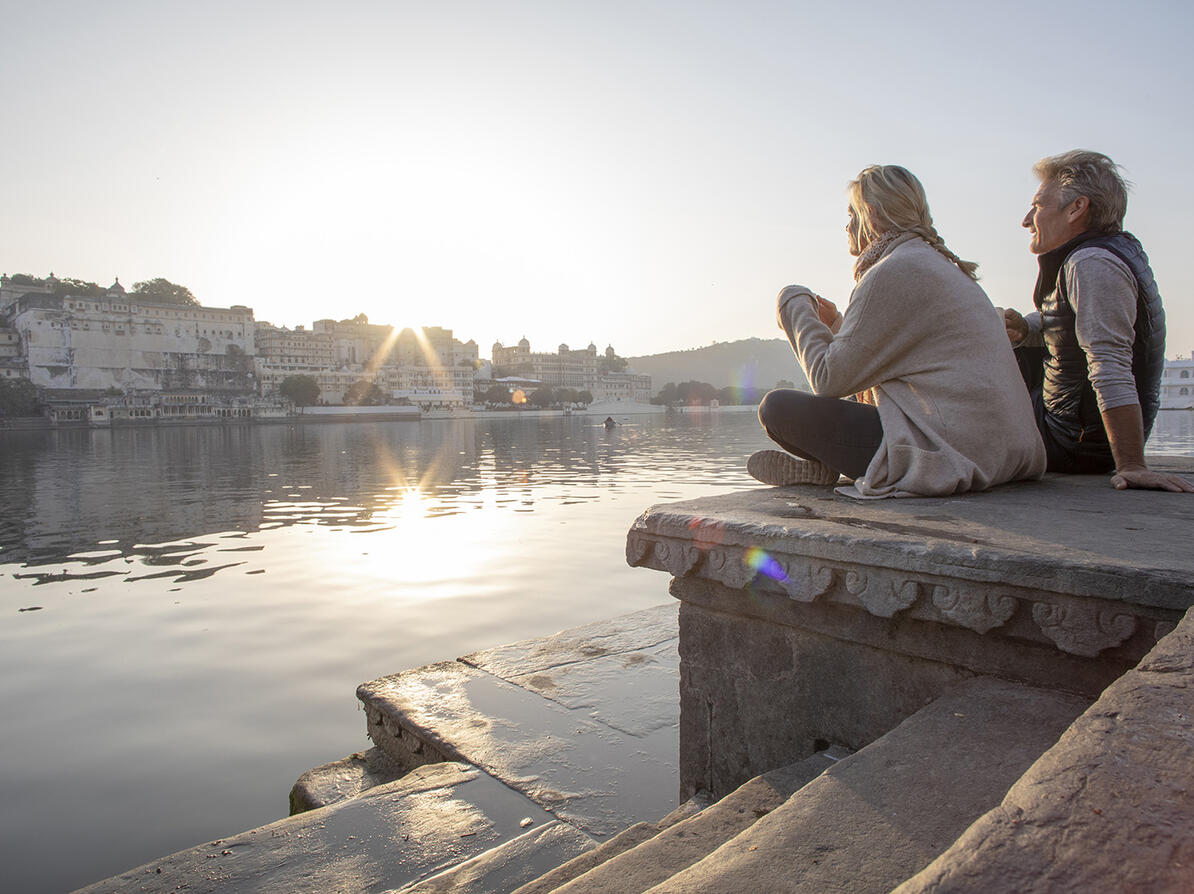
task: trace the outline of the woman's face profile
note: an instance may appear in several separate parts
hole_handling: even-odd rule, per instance
[[[865,249],[864,238],[862,234],[861,222],[857,215],[853,206],[848,206],[848,219],[846,230],[848,238],[849,252],[852,256],[859,256]]]

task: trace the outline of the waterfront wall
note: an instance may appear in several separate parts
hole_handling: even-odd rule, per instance
[[[984,674],[1092,699],[1131,668],[1174,626],[1194,600],[1194,567],[1180,501],[1167,494],[1114,491],[1102,477],[1051,476],[1041,483],[1022,484],[957,499],[917,499],[858,504],[817,488],[769,489],[651,508],[627,535],[627,561],[672,574],[670,593],[680,601],[681,797],[705,788],[719,796],[759,774],[833,744],[860,749],[963,679]],[[1194,470],[1191,460],[1174,460],[1167,465]]]

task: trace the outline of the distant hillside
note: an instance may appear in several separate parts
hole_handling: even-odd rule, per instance
[[[807,382],[787,341],[783,339],[767,339],[752,338],[681,351],[627,358],[631,369],[638,373],[653,376],[652,393],[658,392],[667,382],[702,381],[721,388],[733,385],[769,388],[782,379],[794,382],[798,388],[807,389]]]

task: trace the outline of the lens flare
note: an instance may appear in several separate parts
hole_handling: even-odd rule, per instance
[[[757,547],[750,547],[745,554],[745,563],[756,573],[778,581],[787,580],[787,575],[782,565],[765,551]]]
[[[753,364],[748,364],[739,368],[734,376],[732,377],[731,386],[741,391],[752,391],[756,388],[755,375],[757,370]]]
[[[525,404],[527,401],[527,397],[522,389],[515,389],[511,395],[511,402],[515,404]]]

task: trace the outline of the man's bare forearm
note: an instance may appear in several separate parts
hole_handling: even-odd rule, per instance
[[[1145,469],[1143,423],[1141,411],[1139,404],[1128,404],[1108,409],[1101,413],[1117,472]]]
[[[1150,470],[1146,466],[1144,456],[1144,439],[1141,409],[1138,404],[1128,404],[1102,411],[1102,417],[1116,467],[1111,483],[1116,489],[1140,488],[1165,490],[1175,492],[1194,493],[1194,484],[1180,475]]]

